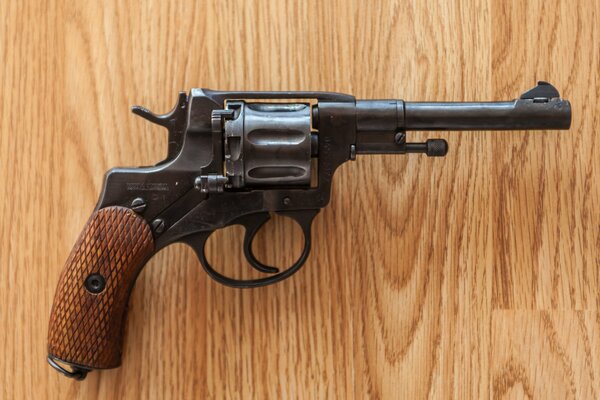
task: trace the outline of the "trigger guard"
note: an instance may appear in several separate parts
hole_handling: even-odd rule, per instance
[[[293,265],[285,270],[263,278],[244,280],[230,278],[216,271],[209,262],[205,254],[205,244],[213,231],[202,231],[181,240],[190,245],[195,251],[203,267],[209,276],[214,280],[224,285],[236,288],[251,288],[264,286],[276,283],[289,277],[298,271],[304,264],[310,252],[311,246],[311,224],[313,219],[320,210],[315,210],[306,210],[278,212],[278,214],[290,217],[296,221],[300,226],[304,235],[304,247],[302,253]],[[249,245],[250,245],[255,234],[270,218],[269,213],[257,213],[261,216],[253,214],[235,222],[246,227]],[[252,266],[252,261],[246,257]],[[262,265],[259,261],[254,258],[257,263]],[[250,254],[254,257],[252,253],[250,248]]]

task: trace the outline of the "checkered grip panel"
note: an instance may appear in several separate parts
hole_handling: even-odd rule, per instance
[[[66,263],[59,281],[50,318],[48,337],[48,352],[55,357],[66,362],[90,368],[111,368],[120,365],[124,324],[129,294],[142,267],[153,251],[154,247],[153,237],[149,225],[131,210],[123,207],[108,207],[95,212],[91,217],[77,241]],[[106,283],[103,291],[97,294],[90,293],[85,286],[85,280],[91,274],[99,274],[104,278]]]

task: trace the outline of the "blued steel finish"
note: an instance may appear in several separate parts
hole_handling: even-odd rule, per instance
[[[223,127],[226,174],[229,179],[231,188],[237,188],[267,186],[282,186],[291,185],[308,186],[310,182],[311,152],[311,131],[310,108],[308,104],[296,103],[283,104],[255,103],[247,103],[243,101],[232,101],[227,103],[226,109],[234,111],[232,115],[225,119]]]
[[[571,121],[571,108],[569,102],[560,98],[559,92],[553,86],[546,82],[540,81],[537,86],[522,94],[520,98],[512,101],[492,102],[406,102],[404,106],[405,118],[404,130],[533,130],[556,129],[569,129]]]
[[[430,156],[442,156],[446,154],[448,146],[444,139],[431,139],[424,143],[407,143],[404,147],[400,141],[394,141],[397,133],[418,130],[436,131],[443,130],[530,130],[569,129],[571,121],[571,108],[569,102],[560,98],[558,91],[549,83],[541,81],[537,86],[521,95],[518,100],[495,102],[407,102],[400,100],[360,100],[356,102],[357,118],[357,145],[356,150],[358,154],[384,154],[424,153]]]
[[[311,224],[318,212],[329,203],[333,174],[342,163],[355,158],[357,154],[392,154],[423,153],[429,156],[445,156],[449,146],[444,139],[429,139],[422,143],[407,142],[407,130],[567,129],[570,125],[571,111],[569,102],[560,98],[557,89],[542,81],[536,87],[523,94],[520,99],[506,102],[474,103],[412,103],[399,100],[357,100],[351,95],[322,92],[234,92],[194,89],[188,94],[181,92],[173,111],[157,116],[143,107],[133,107],[134,113],[169,130],[167,157],[153,167],[117,168],[107,171],[96,211],[111,206],[130,207],[151,226],[156,251],[174,242],[183,242],[193,247],[204,269],[216,282],[235,287],[255,287],[274,283],[290,276],[300,269],[307,259],[311,248]],[[290,217],[300,225],[304,236],[304,249],[295,263],[283,270],[263,264],[252,254],[252,240],[273,213]],[[246,228],[242,246],[248,263],[266,276],[257,279],[239,280],[225,276],[214,269],[204,253],[206,241],[215,230],[236,224]],[[72,371],[63,368],[51,354],[47,360],[61,373],[82,380],[89,369],[63,361]],[[85,283],[89,292],[103,291],[104,282],[91,274]],[[316,171],[312,169],[311,158],[316,158]],[[311,186],[311,171],[317,177]],[[314,106],[304,103],[308,98]]]
[[[535,99],[521,99],[504,102],[470,102],[466,103],[452,102],[441,102],[429,103],[425,102],[405,103],[405,130],[533,130],[556,129],[568,129],[570,124],[570,108],[569,103],[561,99],[556,98],[536,101]]]
[[[357,100],[349,95],[320,92],[224,92],[193,88],[189,94],[181,93],[174,109],[166,115],[156,115],[141,107],[133,107],[135,113],[170,130],[167,158],[153,167],[112,169],[107,173],[97,209],[112,206],[136,207],[146,221],[153,226],[157,250],[175,242],[183,242],[192,246],[209,275],[224,284],[236,287],[251,287],[270,284],[290,276],[306,261],[310,250],[310,224],[320,209],[329,203],[333,174],[341,164],[359,154],[391,154],[422,153],[432,156],[444,156],[448,149],[446,140],[430,139],[423,143],[407,142],[407,131],[418,129],[566,129],[570,126],[571,114],[569,102],[560,98],[557,91],[549,83],[542,82],[515,101],[491,103],[412,103],[399,100]],[[270,212],[292,217],[303,228],[305,247],[299,259],[285,271],[260,263],[252,254],[251,244],[255,234],[270,217]],[[204,254],[204,244],[214,230],[238,223],[245,227],[244,253],[251,266],[268,275],[260,279],[241,281],[223,276],[213,269]],[[316,185],[310,186],[311,157],[317,157]],[[310,106],[299,101],[313,100],[312,115]],[[272,103],[256,103],[258,99],[275,101]]]

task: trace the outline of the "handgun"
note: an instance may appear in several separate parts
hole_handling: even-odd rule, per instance
[[[400,100],[358,100],[348,94],[306,91],[218,91],[203,89],[180,92],[175,107],[168,113],[159,115],[137,105],[132,108],[133,113],[168,129],[167,157],[154,166],[134,168],[113,168],[106,173],[98,202],[70,253],[58,282],[49,322],[48,341],[48,362],[66,376],[81,380],[92,370],[114,368],[120,365],[128,301],[138,275],[149,259],[166,246],[179,242],[191,245],[208,275],[219,283],[236,288],[250,288],[276,283],[296,273],[308,259],[311,248],[311,225],[318,212],[329,203],[334,172],[343,163],[365,154],[400,154],[421,153],[433,157],[446,156],[449,147],[445,139],[429,139],[424,142],[409,142],[407,136],[408,131],[515,130],[565,130],[571,125],[571,106],[550,83],[542,81],[515,100],[482,102],[412,102]],[[281,269],[261,262],[253,254],[252,243],[258,231],[275,214],[291,218],[300,226],[304,239],[304,246],[297,260],[289,267]],[[215,230],[238,224],[244,228],[243,251],[250,266],[262,273],[261,278],[241,280],[224,275],[213,268],[205,255],[205,243]]]

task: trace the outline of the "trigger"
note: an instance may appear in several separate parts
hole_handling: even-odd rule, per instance
[[[252,249],[252,244],[255,237],[264,224],[270,220],[270,213],[256,213],[242,218],[237,222],[245,227],[245,232],[243,248],[245,257],[251,266],[257,270],[264,273],[278,273],[280,269],[261,263],[254,255]]]

